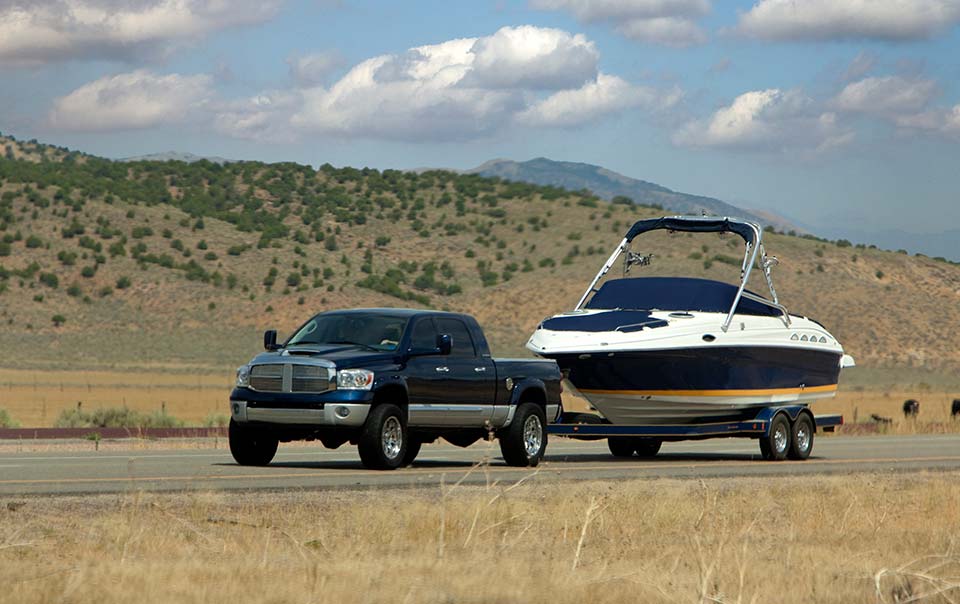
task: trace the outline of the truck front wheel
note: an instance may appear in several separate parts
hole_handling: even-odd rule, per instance
[[[408,444],[407,426],[400,408],[392,404],[380,404],[371,409],[358,440],[359,455],[364,466],[370,469],[385,470],[394,470],[403,464]]]
[[[230,450],[233,457],[238,464],[248,466],[264,466],[269,464],[275,455],[278,447],[278,439],[267,435],[263,432],[242,425],[231,419],[228,428]]]
[[[542,458],[547,445],[547,437],[545,413],[541,407],[533,403],[521,403],[518,407],[510,425],[498,433],[502,456],[508,465],[520,467],[536,467]]]

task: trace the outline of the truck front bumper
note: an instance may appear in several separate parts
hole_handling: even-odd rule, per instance
[[[239,388],[231,392],[230,403],[231,416],[235,422],[308,426],[359,427],[364,424],[372,403],[372,393],[368,391],[342,390],[302,398],[289,395],[271,396]]]

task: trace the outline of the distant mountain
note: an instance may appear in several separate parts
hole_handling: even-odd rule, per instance
[[[172,161],[181,161],[187,163],[192,163],[203,160],[218,164],[224,164],[237,161],[215,156],[200,156],[186,152],[166,151],[166,152],[117,159],[117,161],[133,162],[134,161],[155,161],[159,162]]]
[[[628,177],[597,165],[575,162],[556,161],[541,157],[523,162],[500,159],[491,160],[467,172],[485,176],[559,187],[574,191],[588,189],[603,199],[610,200],[618,196],[625,196],[637,203],[648,204],[657,204],[672,212],[694,215],[704,212],[715,215],[746,218],[783,230],[803,231],[786,219],[766,211],[750,211],[715,198],[678,192],[654,183]]]

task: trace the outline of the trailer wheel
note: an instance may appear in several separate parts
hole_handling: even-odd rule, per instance
[[[229,445],[232,456],[238,464],[246,466],[264,466],[269,464],[275,455],[278,447],[278,438],[267,436],[262,430],[258,431],[238,423],[231,419],[228,427]]]
[[[374,407],[370,412],[366,420],[359,438],[358,449],[361,460],[364,466],[370,469],[391,470],[398,468],[402,464],[408,443],[406,425],[402,411],[394,404],[381,404]]]
[[[792,425],[791,437],[791,441],[788,454],[789,458],[795,460],[804,460],[808,458],[812,452],[814,437],[814,426],[809,416],[805,413],[801,413]]]
[[[779,413],[772,420],[768,435],[760,437],[760,448],[763,458],[770,461],[782,461],[787,457],[791,441],[791,431],[788,419],[783,413]]]
[[[625,458],[632,457],[636,449],[636,440],[630,437],[619,436],[608,437],[608,447],[612,455],[616,457]]]
[[[662,444],[662,441],[656,439],[646,438],[641,438],[636,440],[636,452],[639,457],[646,458],[651,458],[656,456],[660,449]]]
[[[538,465],[543,456],[547,443],[546,419],[543,408],[533,403],[521,403],[517,409],[511,424],[497,434],[502,455],[508,465],[520,467],[534,467]]]

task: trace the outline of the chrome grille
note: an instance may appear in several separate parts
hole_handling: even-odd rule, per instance
[[[283,365],[279,364],[268,364],[266,365],[256,365],[251,368],[250,375],[250,387],[254,390],[266,392],[283,392]]]
[[[302,392],[309,393],[324,392],[330,389],[329,377],[328,370],[324,367],[308,365],[292,365],[292,392]]]
[[[286,364],[272,364],[254,365],[250,372],[250,389],[263,392],[312,393],[323,393],[332,389],[331,383],[332,371],[324,366],[284,363]]]

